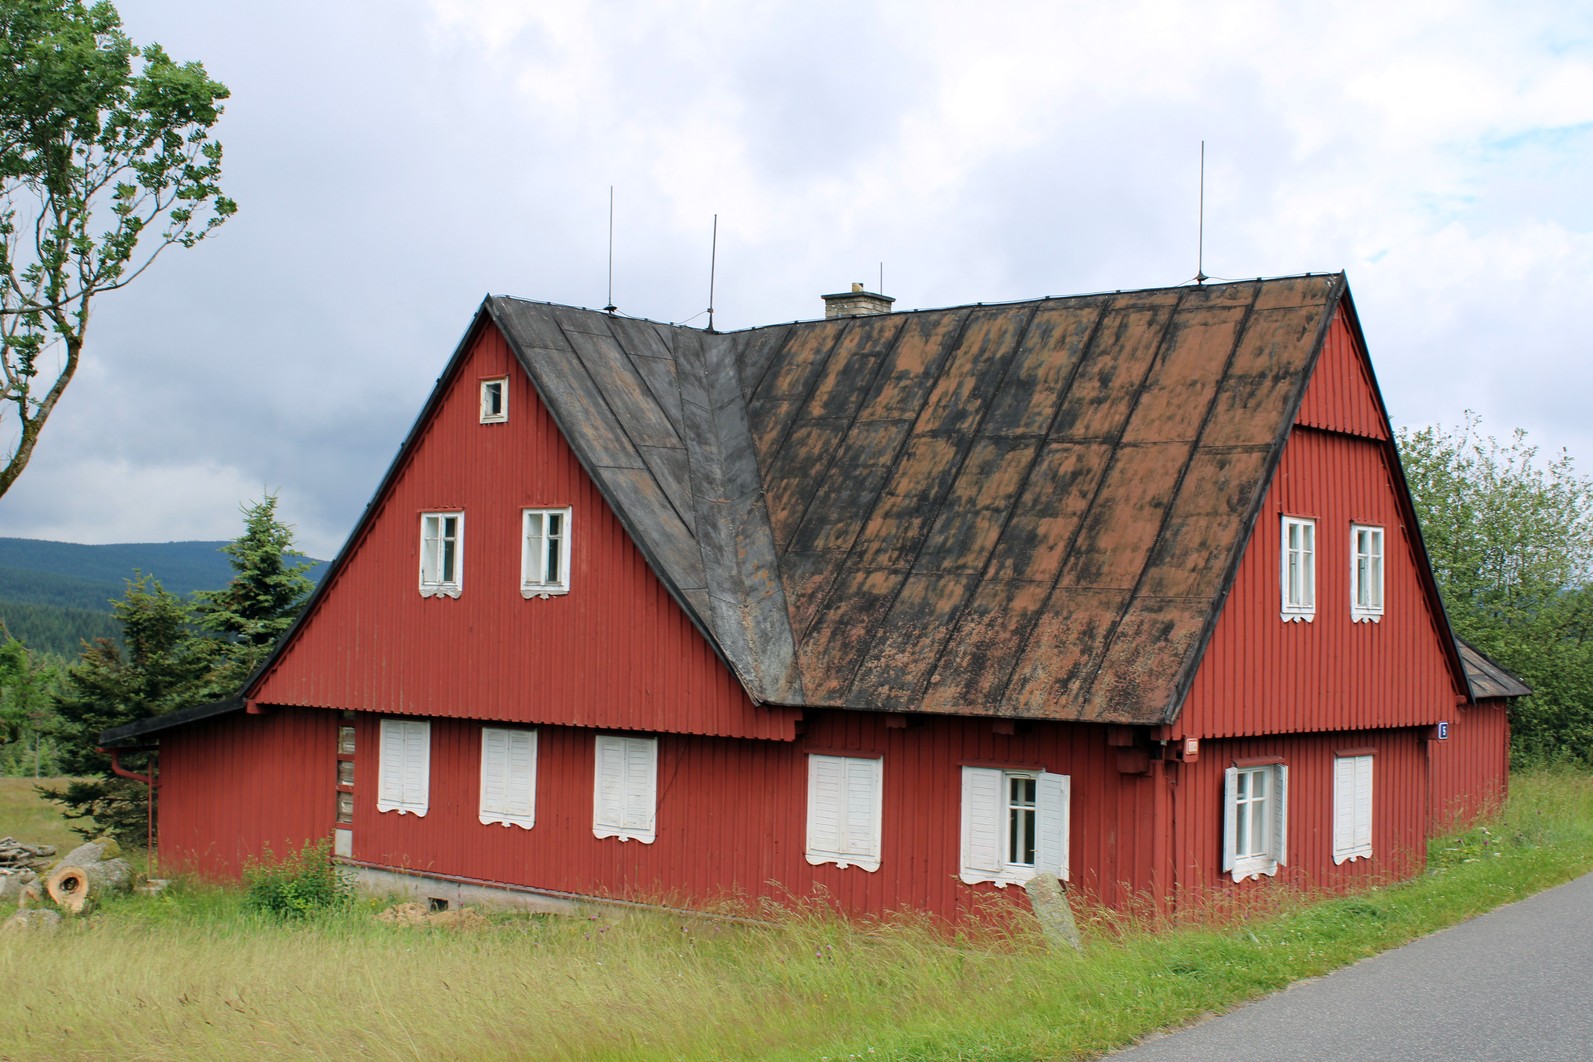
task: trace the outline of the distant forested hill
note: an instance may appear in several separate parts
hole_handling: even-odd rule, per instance
[[[227,555],[221,551],[227,542],[212,541],[95,545],[0,537],[0,617],[11,634],[32,648],[75,658],[83,640],[116,635],[109,602],[122,596],[125,582],[140,571],[155,576],[168,591],[185,597],[200,589],[211,590],[225,586],[233,573]],[[326,568],[323,561],[309,559],[313,566],[308,575],[317,581]]]

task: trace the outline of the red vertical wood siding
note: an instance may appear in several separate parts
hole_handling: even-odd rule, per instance
[[[1392,435],[1377,398],[1369,361],[1356,339],[1346,307],[1341,303],[1324,341],[1324,345],[1296,418],[1299,425],[1387,441]]]
[[[346,708],[435,717],[468,717],[783,739],[791,738],[796,712],[755,706],[646,563],[555,426],[498,330],[487,324],[452,374],[440,404],[413,441],[394,480],[318,604],[254,695],[256,703]],[[571,592],[530,601],[521,597],[521,509],[571,506]],[[462,597],[421,598],[418,591],[420,517],[425,511],[463,511]],[[479,381],[504,376],[509,379],[507,423],[479,424]]]
[[[957,920],[969,916],[981,894],[999,894],[993,885],[967,886],[960,881],[961,766],[966,763],[1046,769],[1071,776],[1071,862],[1074,886],[1109,903],[1123,904],[1135,889],[1150,890],[1157,823],[1157,784],[1151,776],[1120,776],[1102,726],[1044,723],[1014,737],[994,733],[990,721],[937,717],[903,728],[889,728],[881,714],[823,711],[795,744],[669,735],[659,736],[657,838],[654,843],[593,838],[592,827],[594,730],[539,727],[536,822],[532,830],[478,823],[480,723],[449,720],[433,721],[430,808],[425,817],[377,812],[373,787],[357,785],[353,853],[360,862],[566,892],[697,905],[728,899],[790,901],[819,895],[854,916],[910,908]],[[882,861],[878,872],[809,865],[805,858],[807,755],[810,751],[883,757]],[[360,748],[375,748],[378,716],[360,716]],[[1007,888],[1006,898],[1023,903],[1022,889]]]
[[[1465,824],[1478,817],[1498,809],[1507,794],[1509,763],[1509,725],[1506,701],[1492,700],[1456,709],[1450,718],[1450,735],[1447,740],[1431,742],[1432,774],[1430,808],[1430,826],[1435,833]]]
[[[277,855],[297,851],[306,841],[329,838],[335,819],[337,716],[324,711],[287,709],[263,715],[236,713],[174,730],[162,735],[158,766],[158,849],[163,869],[189,871],[220,879],[237,879],[246,860],[259,857],[267,845]]]
[[[1183,898],[1196,902],[1209,893],[1257,887],[1269,879],[1236,883],[1222,871],[1224,772],[1238,758],[1277,757],[1289,767],[1287,865],[1280,869],[1276,879],[1306,888],[1341,889],[1409,876],[1424,866],[1428,795],[1426,731],[1413,729],[1369,730],[1329,734],[1295,735],[1202,743],[1199,761],[1173,767],[1177,789],[1173,848]],[[1373,856],[1336,865],[1333,861],[1333,762],[1337,752],[1373,748]]]
[[[1432,724],[1452,714],[1456,689],[1419,573],[1417,552],[1395,495],[1385,443],[1298,427],[1291,434],[1227,600],[1173,733],[1178,736],[1214,737]],[[1286,514],[1316,519],[1316,614],[1312,621],[1285,622],[1280,616],[1281,517]],[[1379,622],[1352,622],[1350,597],[1351,525],[1357,522],[1384,527],[1385,611]]]

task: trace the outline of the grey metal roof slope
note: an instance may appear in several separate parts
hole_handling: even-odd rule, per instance
[[[1455,642],[1463,663],[1468,684],[1473,700],[1522,697],[1531,695],[1532,690],[1513,674],[1491,660],[1470,644],[1457,636]]]
[[[1164,723],[1175,715],[1212,628],[1345,285],[1340,274],[806,322],[723,335],[512,299],[490,298],[486,310],[504,333],[562,431],[660,577],[758,701],[786,704],[1141,723]]]

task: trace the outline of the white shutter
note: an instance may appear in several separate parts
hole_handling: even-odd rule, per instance
[[[1288,789],[1288,767],[1281,764],[1273,768],[1275,780],[1274,838],[1273,853],[1277,867],[1287,865],[1287,831],[1288,809],[1287,799]]]
[[[1227,872],[1235,871],[1237,860],[1236,813],[1238,768],[1228,767],[1224,774],[1222,871]]]
[[[845,771],[843,757],[809,755],[808,811],[806,853],[807,862],[814,865],[837,861],[844,847],[842,816],[843,786]]]
[[[429,721],[383,719],[380,725],[380,760],[378,770],[378,810],[425,815],[428,809],[429,781]]]
[[[614,735],[598,735],[596,739],[596,756],[594,790],[594,835],[599,838],[616,837],[622,840],[638,839],[651,844],[655,838],[654,807],[656,800],[656,738],[630,738]]]
[[[1333,842],[1333,857],[1335,864],[1341,864],[1352,857],[1355,844],[1355,795],[1356,757],[1336,757],[1334,763]]]
[[[813,865],[832,862],[841,867],[856,866],[870,872],[876,871],[881,863],[882,760],[875,758],[810,755],[806,860]]]
[[[961,861],[961,881],[971,884],[986,881],[996,881],[1002,874],[1002,836],[1003,814],[1002,787],[1004,775],[1000,770],[964,766],[962,770]]]
[[[879,788],[881,760],[852,758],[847,760],[846,818],[846,852],[858,858],[858,864],[868,869],[877,869],[880,858],[880,834],[881,804]]]
[[[1069,872],[1068,860],[1070,797],[1070,776],[1042,772],[1037,778],[1036,811],[1036,870],[1053,873],[1061,880],[1067,880]]]
[[[483,824],[498,823],[530,829],[534,824],[534,800],[536,731],[493,728],[482,728],[482,771],[479,819]]]
[[[650,844],[653,840],[656,797],[656,738],[627,738],[625,752],[625,800],[623,825],[631,836]]]
[[[1368,857],[1372,855],[1373,757],[1369,755],[1357,757],[1355,788],[1355,819],[1354,842],[1357,853]]]
[[[378,810],[382,812],[398,810],[403,803],[403,755],[404,749],[402,721],[383,719],[380,724],[378,785]]]

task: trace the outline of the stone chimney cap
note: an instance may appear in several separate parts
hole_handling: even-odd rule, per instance
[[[841,317],[877,315],[890,313],[895,299],[881,294],[866,291],[862,282],[853,282],[849,292],[822,295],[825,306],[825,315],[827,319]]]

